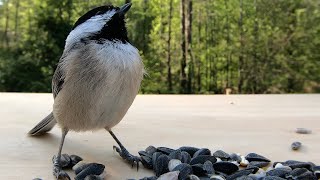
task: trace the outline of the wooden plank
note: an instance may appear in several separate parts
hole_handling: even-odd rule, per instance
[[[177,148],[183,145],[188,145],[200,147],[207,147],[213,151],[221,149],[227,152],[238,152],[245,155],[250,152],[255,152],[263,155],[274,161],[282,161],[290,159],[305,161],[311,161],[320,164],[319,150],[320,146],[320,95],[176,95],[139,95],[121,123],[114,128],[114,132],[128,149],[134,154],[150,145]],[[51,158],[57,151],[60,138],[60,129],[56,127],[47,135],[40,137],[29,137],[25,134],[39,121],[51,111],[53,99],[51,94],[5,93],[0,93],[0,147],[0,179],[32,179],[38,177],[45,179],[53,179]],[[78,154],[86,160],[105,164],[108,174],[106,179],[114,179],[139,178],[152,175],[151,171],[141,168],[138,172],[124,161],[112,150],[112,146],[116,144],[110,135],[102,130],[97,132],[78,133],[72,132],[67,136],[63,152],[70,154]],[[297,127],[304,127],[312,130],[312,134],[305,135],[293,133]],[[291,151],[290,144],[294,141],[300,141],[304,145],[300,151]],[[70,170],[69,175],[74,176]]]

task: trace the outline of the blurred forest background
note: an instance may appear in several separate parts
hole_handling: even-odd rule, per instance
[[[320,93],[320,0],[132,0],[133,5],[127,16],[128,33],[132,44],[139,49],[143,58],[148,74],[142,84],[141,93],[186,93],[217,94],[224,93],[227,88],[232,89],[233,93]],[[51,79],[57,63],[64,47],[65,40],[74,22],[84,13],[94,7],[107,4],[119,6],[130,0],[0,0],[0,91],[47,92],[51,92]]]

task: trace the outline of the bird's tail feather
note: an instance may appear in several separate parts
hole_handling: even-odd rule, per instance
[[[55,120],[52,112],[41,121],[32,129],[28,132],[28,134],[33,135],[40,135],[44,134],[44,133],[49,131],[55,126],[56,122],[56,120]]]

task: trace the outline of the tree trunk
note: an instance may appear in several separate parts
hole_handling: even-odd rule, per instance
[[[227,35],[226,39],[227,43],[227,52],[226,56],[227,58],[227,62],[226,77],[227,75],[226,82],[226,87],[224,88],[230,88],[230,59],[231,55],[230,48],[230,29],[229,25],[228,4],[227,0],[225,0],[225,7],[227,12],[226,17],[226,22],[225,27],[227,30],[227,34],[225,35]]]
[[[6,4],[6,9],[5,14],[6,12],[5,16],[6,14],[5,23],[5,29],[3,34],[3,38],[5,42],[6,47],[10,46],[9,45],[9,36],[8,38],[9,34],[8,36],[9,22],[9,0],[5,1],[4,0],[4,4]]]
[[[31,11],[32,11],[30,7],[27,11],[28,19],[27,23],[28,21],[28,31],[27,31],[30,35],[32,32],[31,33],[32,28],[32,24],[31,24],[33,17],[32,19]],[[28,0],[28,3],[33,5],[32,6],[33,8],[34,4],[31,3],[31,0]]]
[[[172,92],[172,82],[171,65],[171,30],[171,24],[173,9],[173,0],[170,0],[169,5],[169,9],[168,26],[168,32],[167,49],[167,75],[168,91],[171,92]]]
[[[194,89],[193,79],[194,77],[194,60],[192,50],[192,0],[188,0],[189,2],[188,1],[187,17],[186,21],[187,29],[186,33],[187,37],[187,43],[188,54],[190,58],[189,62],[188,79],[188,93],[193,93]]]
[[[243,0],[240,0],[240,16],[239,20],[240,38],[240,50],[238,66],[238,93],[241,94],[242,92],[243,83],[244,79],[244,62],[243,50],[244,42],[243,35],[244,37],[243,24]]]
[[[209,75],[210,81],[210,86],[209,91],[211,92],[215,92],[216,94],[218,87],[217,89],[216,81],[217,83],[217,78],[216,61],[218,60],[217,55],[216,53],[211,53],[209,57],[210,63],[210,77]],[[209,46],[213,46],[214,48],[215,44],[216,46],[214,36],[215,34],[213,30],[214,29],[210,29],[210,32],[208,36],[209,39],[212,44]],[[217,22],[214,19],[213,21],[213,26],[211,27],[216,27],[215,23]]]
[[[181,68],[180,73],[180,93],[186,93],[187,91],[187,79],[185,70],[186,68],[186,52],[187,54],[186,45],[186,27],[185,20],[186,22],[185,9],[185,1],[187,0],[181,0],[181,11],[180,9],[181,17],[181,32],[182,38],[181,42],[182,56],[180,64]]]
[[[143,13],[143,26],[142,31],[143,29],[142,34],[142,41],[140,41],[145,43],[143,43],[143,47],[142,51],[145,52],[147,49],[148,45],[147,38],[148,35],[147,30],[148,26],[146,25],[147,23],[147,18],[146,13]],[[143,12],[147,12],[148,4],[148,0],[144,0],[143,3]]]
[[[257,4],[256,0],[254,0],[255,15],[254,26],[254,33],[253,31],[254,39],[253,57],[253,73],[251,73],[252,79],[252,93],[257,93],[257,80],[258,72],[257,67],[258,69],[257,61],[258,63],[257,50],[257,45],[259,41],[258,31],[259,29],[258,25],[257,8]]]
[[[215,5],[215,1],[210,0],[208,6],[211,4],[213,5],[213,10],[209,11],[207,9],[208,19],[211,19],[210,27],[210,32],[208,32],[207,39],[208,37],[208,42],[210,42],[210,45],[205,48],[208,49],[210,48],[208,47],[215,47],[217,44],[218,40],[218,36],[219,31],[218,27],[220,27],[218,17],[218,15],[214,13],[216,12]],[[218,75],[217,64],[219,59],[218,57],[218,53],[217,51],[213,51],[208,58],[210,61],[210,74],[209,78],[210,78],[209,88],[209,92],[211,92],[218,93],[219,89],[218,84]]]
[[[198,94],[201,90],[201,61],[199,53],[197,53],[197,59],[196,57],[197,61],[197,92]],[[200,51],[201,47],[201,28],[202,30],[201,18],[199,17],[202,17],[201,11],[199,11],[198,14],[198,34],[197,38],[198,37],[197,41],[198,49],[201,53],[203,51]]]
[[[210,62],[207,50],[208,50],[209,46],[208,29],[209,27],[208,23],[212,21],[206,21],[205,26],[205,33],[204,31],[205,35],[204,37],[205,43],[205,69],[206,67],[205,71],[205,75],[206,87],[205,86],[206,90],[206,91],[210,91],[211,78],[209,76],[209,71],[211,71],[210,66],[211,65]],[[209,15],[209,12],[207,8],[206,11],[207,18],[209,18],[208,13]],[[208,5],[207,1],[205,4]]]
[[[15,36],[14,40],[16,43],[18,36],[17,38],[18,35],[18,31],[19,19],[18,15],[19,17],[19,10],[20,4],[20,0],[16,0],[16,5],[15,20]]]

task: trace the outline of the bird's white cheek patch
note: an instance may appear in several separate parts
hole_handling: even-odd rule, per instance
[[[78,42],[83,38],[88,37],[95,33],[99,32],[104,26],[112,17],[115,13],[115,11],[109,11],[109,12],[103,15],[100,15],[94,16],[78,26],[73,30],[70,32],[66,40],[65,49],[69,49],[73,45]]]

